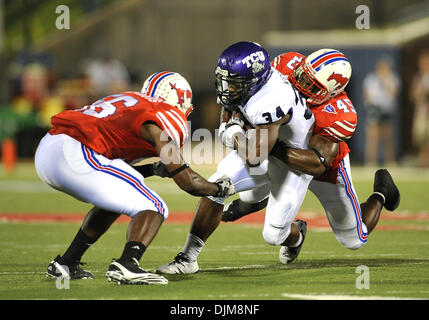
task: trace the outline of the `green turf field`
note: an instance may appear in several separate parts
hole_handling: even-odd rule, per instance
[[[393,215],[402,219],[382,219],[364,247],[356,251],[345,249],[336,240],[332,232],[323,228],[309,228],[306,240],[298,260],[286,267],[278,262],[278,249],[265,243],[261,234],[262,226],[258,225],[231,223],[221,225],[207,243],[199,259],[200,273],[195,275],[169,276],[169,284],[165,286],[120,286],[108,282],[104,275],[110,260],[121,254],[125,239],[126,223],[117,223],[87,252],[82,260],[87,263],[86,268],[94,273],[96,280],[71,281],[68,288],[60,289],[63,284],[45,278],[45,270],[48,262],[58,254],[63,253],[79,227],[80,223],[30,222],[11,222],[6,219],[0,220],[0,299],[89,299],[224,300],[259,300],[337,298],[341,299],[356,298],[429,298],[429,171],[401,168],[393,168],[391,172],[401,190],[402,201],[397,213],[382,213],[383,217]],[[91,207],[58,192],[54,192],[39,182],[31,163],[22,163],[11,176],[0,170],[0,214],[16,214],[29,215],[37,213],[48,215],[84,213]],[[190,224],[166,222],[142,259],[142,267],[151,270],[171,260],[182,249]],[[185,194],[166,180],[154,178],[147,183],[162,196],[169,206],[171,215],[192,211],[199,199]],[[375,168],[352,168],[355,188],[361,201],[365,200],[372,189],[372,179]],[[303,212],[322,216],[321,207],[313,196],[309,193],[302,208]],[[360,266],[366,266],[369,288],[360,286],[363,274],[357,272]],[[209,167],[194,168],[207,177],[214,169]]]

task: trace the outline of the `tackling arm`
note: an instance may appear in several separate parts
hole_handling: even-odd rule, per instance
[[[174,181],[181,189],[194,196],[228,196],[234,193],[232,185],[228,185],[226,179],[213,183],[209,182],[191,169],[187,165],[182,157],[178,148],[169,141],[161,141],[162,130],[156,125],[152,123],[145,123],[141,129],[141,136],[153,146],[159,155],[162,163],[165,164],[167,170]]]
[[[254,129],[244,124],[243,117],[241,113],[235,113],[227,124],[225,134],[229,136],[232,132],[232,139],[234,143],[234,146],[238,153],[246,162],[251,167],[260,165],[268,156],[277,141],[279,129],[281,125],[289,120],[290,116],[288,114],[280,120],[276,122],[268,124],[260,125]],[[228,124],[234,123],[235,128],[229,131]],[[236,128],[241,126],[240,130]],[[243,129],[245,126],[246,132]]]
[[[331,141],[327,138],[320,135],[313,135],[310,140],[308,149],[301,149],[289,148],[283,142],[277,141],[271,153],[271,154],[285,163],[292,168],[317,177],[323,174],[328,169],[331,162],[337,154],[339,146],[339,144]]]

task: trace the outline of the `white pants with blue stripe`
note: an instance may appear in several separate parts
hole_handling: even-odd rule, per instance
[[[358,249],[367,242],[368,234],[366,226],[362,220],[360,204],[356,193],[353,186],[349,158],[348,154],[342,161],[339,168],[336,184],[314,180],[310,183],[309,188],[316,196],[319,200],[324,208],[326,214],[331,227],[337,239],[341,244],[350,249]]]
[[[321,203],[324,209],[331,227],[338,241],[347,248],[352,249],[358,249],[366,243],[368,235],[366,226],[363,222],[359,201],[353,186],[349,158],[348,154],[340,164],[336,184],[314,180],[309,183],[308,188],[314,193]],[[254,203],[261,201],[269,196],[270,190],[264,186],[258,187],[239,193],[240,199],[245,202]],[[296,187],[297,192],[302,195],[302,187]],[[267,208],[267,214],[269,214],[268,207]]]
[[[38,175],[45,183],[58,190],[66,193],[82,201],[90,203],[99,208],[133,217],[139,212],[149,210],[158,212],[166,219],[168,215],[168,207],[157,193],[147,187],[144,182],[144,177],[131,166],[121,159],[109,159],[97,153],[66,134],[53,135],[47,134],[41,141],[37,149],[35,157],[35,165]]]

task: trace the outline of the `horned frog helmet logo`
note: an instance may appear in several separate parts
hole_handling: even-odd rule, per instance
[[[255,74],[263,70],[264,68],[264,64],[260,63],[262,62],[256,61],[252,63],[252,70],[253,74]]]

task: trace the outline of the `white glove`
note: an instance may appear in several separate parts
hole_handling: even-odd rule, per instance
[[[225,131],[225,129],[227,122],[222,122],[219,127],[218,130],[218,137],[222,142],[223,138],[223,135]]]
[[[216,195],[215,197],[221,197],[219,198],[228,197],[236,193],[235,188],[230,178],[229,178],[225,175],[215,181],[215,185],[216,183],[219,187],[219,191]]]
[[[244,136],[245,134],[243,128],[245,124],[243,123],[245,122],[240,119],[234,118],[230,118],[230,120],[225,124],[225,128],[222,134],[221,139],[223,144],[227,147],[234,149],[234,137],[236,134],[241,132]]]

